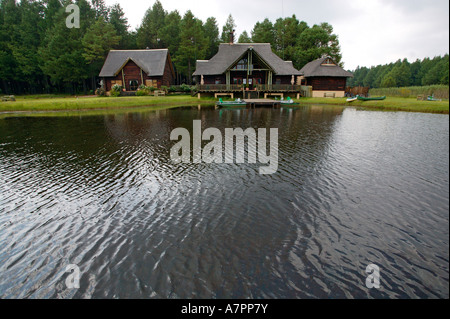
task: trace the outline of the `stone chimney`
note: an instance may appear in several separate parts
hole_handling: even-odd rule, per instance
[[[231,33],[230,31],[229,38],[229,42],[230,44],[234,44],[234,36],[235,30],[233,29]]]

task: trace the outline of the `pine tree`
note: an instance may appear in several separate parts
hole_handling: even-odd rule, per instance
[[[167,15],[165,19],[165,26],[161,30],[161,41],[163,46],[169,49],[169,51],[173,59],[176,55],[180,44],[181,22],[181,17],[178,11],[174,10]]]
[[[204,59],[206,44],[201,21],[194,17],[194,16],[190,10],[188,10],[182,19],[181,28],[181,40],[179,50],[177,51],[177,55],[174,59],[174,62],[178,70],[186,76],[188,84],[191,84],[192,80],[192,74],[194,70],[196,59]]]
[[[3,91],[8,93],[12,90],[14,90],[14,81],[20,79],[17,63],[14,57],[13,51],[16,44],[14,38],[14,31],[17,25],[20,21],[20,12],[15,0],[3,0],[0,4],[0,67],[0,78],[2,81]]]
[[[243,31],[239,37],[238,42],[239,43],[252,43],[252,39],[251,38],[248,34],[247,31]]]
[[[274,28],[272,22],[270,22],[270,20],[266,18],[263,22],[257,22],[251,32],[252,40],[252,42],[257,43],[270,43],[272,46],[275,42],[274,33]]]
[[[230,41],[230,34],[234,34],[236,26],[236,24],[231,14],[230,13],[225,24],[222,29],[221,39],[222,43],[229,43]],[[234,36],[233,38],[233,44],[235,41]]]
[[[109,15],[108,19],[109,23],[113,26],[116,31],[117,35],[121,37],[119,44],[120,49],[132,49],[136,46],[129,32],[128,33],[129,26],[128,21],[123,10],[119,4],[114,4],[109,10]]]
[[[165,18],[167,14],[159,0],[157,0],[152,7],[147,10],[142,22],[141,26],[137,29],[137,43],[138,47],[143,48],[147,48],[154,49],[159,48],[162,46],[160,42],[161,40],[161,31],[164,27],[165,23]]]
[[[80,8],[80,28],[67,28],[65,21],[67,16],[63,7],[55,16],[55,25],[46,31],[45,37],[38,51],[39,55],[39,64],[44,73],[49,76],[54,84],[61,83],[66,83],[70,87],[72,92],[74,92],[74,85],[81,83],[85,85],[85,81],[90,75],[89,69],[85,67],[86,61],[83,56],[84,50],[82,40],[86,31],[93,22],[94,13],[87,1],[80,0],[76,2]]]
[[[35,93],[40,81],[42,80],[42,72],[38,65],[38,48],[40,44],[41,36],[40,32],[43,28],[44,22],[40,13],[43,11],[42,5],[38,2],[27,0],[21,0],[19,7],[20,13],[20,22],[14,25],[11,36],[12,36],[12,41],[10,47],[12,54],[17,65],[17,75],[22,82],[28,82],[30,91],[29,92]]]
[[[203,27],[205,36],[207,41],[206,58],[209,59],[217,53],[220,40],[219,39],[219,30],[218,28],[216,19],[213,17],[209,17],[206,21]]]

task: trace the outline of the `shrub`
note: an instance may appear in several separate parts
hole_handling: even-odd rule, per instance
[[[114,84],[112,87],[112,91],[119,92],[121,92],[122,88],[123,87],[117,84]]]
[[[103,88],[98,88],[95,92],[96,95],[99,96],[106,96],[106,90]]]
[[[140,89],[136,91],[135,95],[138,96],[144,96],[149,95],[149,90],[144,88],[145,89]]]
[[[119,91],[113,90],[112,89],[110,93],[112,97],[116,97],[120,96],[121,92]]]
[[[180,87],[180,91],[187,93],[190,93],[192,91],[192,87],[186,84],[181,84]]]

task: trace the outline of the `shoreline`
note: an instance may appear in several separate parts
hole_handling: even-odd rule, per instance
[[[196,105],[200,106],[211,105],[215,103],[217,99],[209,98],[202,98],[192,97],[188,95],[171,95],[159,97],[150,96],[138,97],[104,97],[88,96],[78,97],[74,96],[62,97],[58,96],[52,97],[41,97],[17,96],[15,102],[4,102],[0,103],[0,118],[7,117],[13,115],[65,115],[86,115],[91,113],[98,114],[149,110],[159,110],[185,106],[192,106]],[[371,101],[359,101],[347,102],[345,98],[302,98],[293,100],[301,105],[323,105],[345,107],[354,107],[360,109],[387,111],[399,111],[444,114],[449,114],[449,101],[418,101],[414,98],[387,97],[385,100]]]

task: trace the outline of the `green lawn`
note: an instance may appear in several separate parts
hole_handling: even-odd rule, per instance
[[[351,102],[346,102],[347,98],[301,98],[297,101],[301,104],[323,104],[330,105],[349,106],[367,109],[371,109],[391,111],[404,111],[417,112],[436,113],[449,114],[449,100],[439,101],[419,101],[415,98],[388,97],[384,100],[374,101],[362,101],[358,100]]]
[[[114,109],[127,108],[141,106],[168,107],[189,105],[210,104],[215,102],[210,99],[199,99],[187,95],[165,96],[156,97],[152,96],[145,96],[139,97],[135,96],[127,97],[103,97],[91,96],[87,97],[61,96],[16,96],[16,101],[0,102],[0,112],[37,111],[68,111],[105,109]]]

